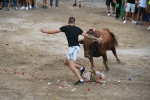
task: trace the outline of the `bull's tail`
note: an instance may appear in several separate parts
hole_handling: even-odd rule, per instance
[[[112,45],[115,45],[117,47],[118,46],[118,42],[115,35],[107,29],[104,30],[106,30],[110,33],[113,39],[112,41]]]
[[[114,44],[117,48],[118,45],[118,42],[115,35],[111,32],[110,33],[113,39],[113,46]]]

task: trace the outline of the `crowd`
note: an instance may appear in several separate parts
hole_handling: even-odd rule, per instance
[[[110,3],[112,7],[112,15],[113,17],[114,15],[117,20],[119,17],[123,19],[124,20],[123,23],[126,24],[128,19],[130,19],[131,23],[135,25],[143,25],[142,21],[143,23],[143,21],[147,21],[149,25],[147,29],[150,30],[150,0],[106,0],[106,3],[108,14],[109,17],[111,15],[110,12]]]
[[[33,9],[37,8],[37,4],[36,0],[0,0],[0,9],[1,11],[3,6],[7,6],[6,11],[9,11],[9,7],[10,5],[16,7],[13,9],[18,10],[18,7],[21,6],[20,9],[25,10]],[[50,7],[48,8],[52,8],[53,4],[53,0],[49,0],[50,4],[49,6],[48,4],[48,0],[43,0],[43,4],[42,8],[45,8],[43,9]],[[58,6],[59,0],[54,0],[56,1],[55,4],[56,9],[58,9]]]
[[[149,25],[147,29],[150,30],[150,0],[106,0],[106,4],[108,13],[108,16],[113,15],[111,16],[115,16],[116,19],[121,18],[124,20],[123,22],[125,25],[128,21],[129,18],[132,23],[132,24],[137,25],[143,25],[143,20],[149,22]],[[13,9],[18,10],[18,6],[21,6],[20,9],[24,9],[26,10],[33,9],[37,8],[37,5],[36,0],[0,0],[0,10],[2,10],[2,6],[7,6],[6,11],[9,11],[9,7],[10,5],[16,7]],[[46,9],[47,8],[52,8],[53,4],[53,0],[43,0],[43,4],[42,8]],[[73,6],[77,6],[77,3],[80,9],[81,7],[81,0],[74,0],[74,2]],[[59,0],[55,0],[55,8],[58,9],[58,6]],[[112,13],[110,13],[110,4],[112,8]],[[89,3],[94,3],[94,0],[88,0],[91,2]],[[6,4],[8,5],[5,5]]]

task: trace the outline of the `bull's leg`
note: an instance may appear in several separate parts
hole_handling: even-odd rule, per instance
[[[116,58],[117,61],[120,65],[121,60],[120,62],[120,59],[118,59],[115,47],[113,47],[112,50],[113,53]]]
[[[96,74],[96,71],[94,67],[93,57],[91,55],[89,58],[91,64],[91,68]]]
[[[93,58],[91,55],[89,58],[91,65],[91,69],[93,70],[94,69]]]
[[[102,56],[103,58],[103,64],[105,65],[106,69],[106,71],[109,71],[109,69],[107,65],[107,54],[106,53]]]

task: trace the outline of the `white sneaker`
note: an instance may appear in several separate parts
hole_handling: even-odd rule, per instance
[[[150,30],[150,26],[146,29]]]
[[[16,10],[18,10],[17,6],[15,9]]]
[[[125,19],[123,23],[126,24],[126,20]]]
[[[27,10],[30,8],[26,7],[26,11]]]
[[[111,15],[115,17],[117,15],[114,13]]]
[[[19,9],[24,10],[26,8],[23,6]]]
[[[136,21],[132,21],[132,24],[137,25],[137,22]]]
[[[108,16],[110,16],[110,13],[108,13]]]
[[[29,5],[29,9],[32,9],[32,7],[33,6]]]
[[[49,6],[49,8],[52,8],[52,6]]]
[[[11,3],[12,6],[14,6],[14,3]]]
[[[58,9],[58,7],[55,8]]]

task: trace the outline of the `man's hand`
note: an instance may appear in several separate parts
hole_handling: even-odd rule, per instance
[[[46,33],[46,29],[42,28],[39,30],[43,33]]]
[[[106,42],[105,41],[102,37],[102,36],[96,39],[102,43]]]

